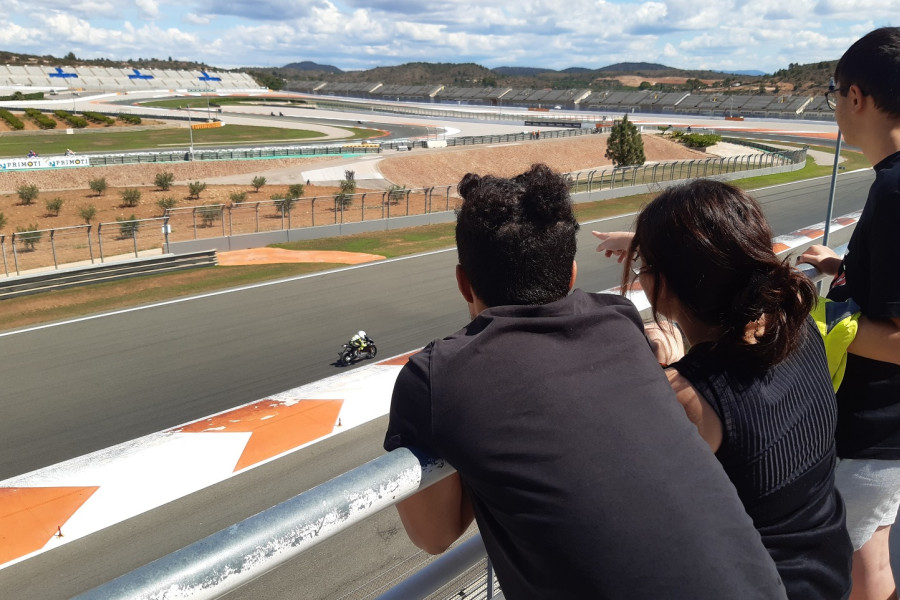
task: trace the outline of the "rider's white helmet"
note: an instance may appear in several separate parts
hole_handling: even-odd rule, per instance
[[[366,332],[362,330],[361,330],[356,334],[361,338],[366,338]]]

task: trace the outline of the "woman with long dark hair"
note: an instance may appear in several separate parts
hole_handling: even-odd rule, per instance
[[[715,453],[732,482],[776,564],[791,599],[837,599],[849,595],[851,546],[844,524],[844,506],[834,486],[836,404],[821,337],[808,315],[818,296],[812,283],[773,253],[771,230],[757,202],[737,187],[711,180],[697,180],[667,189],[644,208],[638,216],[634,233],[595,233],[602,241],[597,250],[624,262],[623,291],[638,281],[649,299],[656,323],[661,315],[678,325],[691,349],[667,368],[667,375],[685,412]]]

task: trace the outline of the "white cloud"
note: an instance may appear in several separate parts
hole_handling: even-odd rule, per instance
[[[135,3],[139,10],[146,19],[151,20],[157,19],[160,15],[159,6],[156,0],[135,0]]]

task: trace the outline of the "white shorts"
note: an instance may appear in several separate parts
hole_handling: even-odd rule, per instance
[[[835,471],[835,484],[842,497],[846,507],[847,527],[853,546],[854,551],[859,550],[871,537],[879,527],[890,526],[895,522],[900,504],[900,460],[856,459],[839,459]]]

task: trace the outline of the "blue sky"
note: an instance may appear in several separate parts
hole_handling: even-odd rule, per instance
[[[488,67],[525,66],[560,69],[574,66],[596,68],[619,62],[656,62],[685,69],[758,70],[770,73],[789,64],[838,59],[843,50],[867,31],[884,25],[900,25],[897,0],[511,0],[502,3],[488,0],[110,0],[3,0],[4,9],[0,15],[0,50],[33,54],[62,56],[71,51],[83,58],[169,58],[202,61],[215,67],[274,66],[308,60],[349,70],[416,62],[474,62]]]

